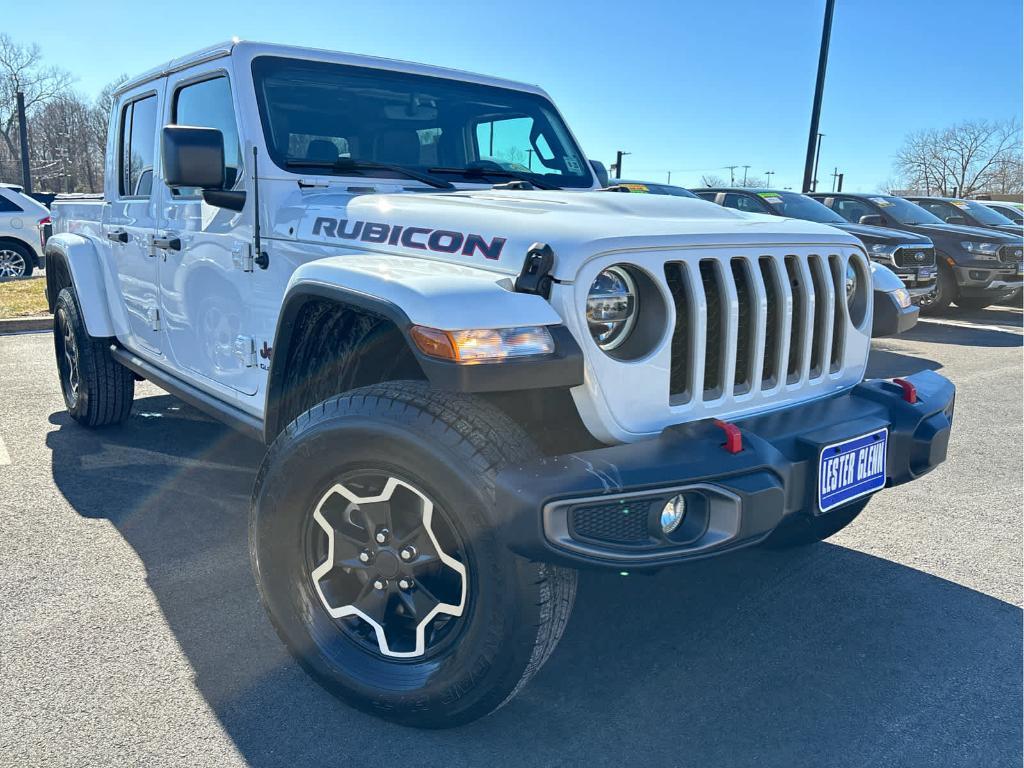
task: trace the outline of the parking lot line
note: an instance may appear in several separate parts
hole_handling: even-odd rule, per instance
[[[981,330],[996,331],[1016,333],[1024,333],[1024,329],[1020,326],[998,325],[988,325],[956,320],[931,318],[920,320],[921,323],[944,325],[975,330]]]
[[[10,457],[3,440],[0,436],[0,466],[10,465],[11,461]]]

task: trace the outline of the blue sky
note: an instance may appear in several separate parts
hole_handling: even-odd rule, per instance
[[[39,43],[48,62],[75,73],[79,90],[91,95],[121,72],[132,74],[189,51],[232,36],[393,57],[471,70],[539,84],[550,92],[589,155],[610,164],[617,149],[633,152],[624,162],[625,176],[663,182],[671,169],[673,182],[698,186],[702,172],[728,177],[727,165],[750,165],[750,174],[776,171],[772,186],[800,187],[824,0],[627,0],[519,0],[514,3],[459,0],[404,0],[350,1],[180,0],[176,2],[49,0],[39,23],[13,25],[8,31],[17,41]],[[1022,118],[1022,3],[1012,0],[837,0],[821,127],[824,137],[818,188],[831,188],[833,167],[845,172],[845,189],[872,191],[892,175],[892,158],[908,131],[943,127],[960,120]]]

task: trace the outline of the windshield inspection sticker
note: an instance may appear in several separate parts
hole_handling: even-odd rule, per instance
[[[640,184],[627,183],[619,185],[625,188],[632,193],[649,193],[650,191],[646,185]]]
[[[785,203],[782,197],[776,193],[768,193],[758,193],[765,201],[771,204],[778,205]]]
[[[880,206],[885,207],[890,206],[893,204],[884,198],[874,197],[868,199]]]
[[[581,167],[577,159],[570,156],[563,156],[564,163],[567,169],[572,173],[577,175],[581,174]]]
[[[951,201],[953,205],[958,207],[962,209],[968,209],[969,205],[966,201]]]

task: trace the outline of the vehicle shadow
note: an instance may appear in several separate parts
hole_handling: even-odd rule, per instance
[[[897,337],[921,342],[973,347],[1013,348],[1024,346],[1024,336],[1013,329],[1020,326],[1005,324],[1006,330],[986,325],[975,327],[968,325],[953,325],[941,322],[941,319],[926,318],[919,321],[914,327]]]
[[[925,370],[940,370],[943,366],[938,361],[917,356],[897,340],[883,339],[873,340],[865,373],[866,378],[890,378],[906,376]]]
[[[354,765],[707,766],[1019,765],[1021,756],[1021,611],[1010,604],[893,562],[827,543],[788,553],[751,551],[646,577],[590,572],[581,573],[579,598],[566,635],[550,661],[519,697],[492,717],[457,730],[424,732],[391,725],[341,705],[312,682],[287,655],[260,606],[247,558],[247,499],[264,448],[225,429],[170,396],[137,399],[135,418],[119,427],[101,431],[82,430],[61,412],[50,418],[59,427],[48,435],[57,486],[81,515],[109,520],[140,556],[161,609],[194,670],[196,685],[245,759],[254,766]]]

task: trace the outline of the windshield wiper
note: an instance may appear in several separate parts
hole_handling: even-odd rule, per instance
[[[501,168],[468,167],[464,168],[444,167],[433,167],[427,170],[432,173],[460,174],[469,178],[482,178],[488,176],[495,176],[513,179],[526,182],[541,190],[552,190],[561,189],[557,186],[538,181],[530,174]]]
[[[405,166],[393,164],[347,158],[339,158],[334,161],[328,161],[293,159],[287,160],[285,164],[288,168],[296,167],[327,168],[333,171],[345,173],[349,172],[360,173],[364,171],[383,170],[400,174],[408,178],[419,181],[432,187],[439,189],[452,190],[457,188],[449,182],[415,170]]]

